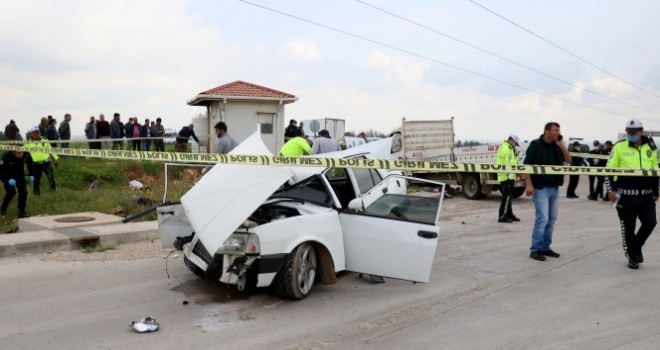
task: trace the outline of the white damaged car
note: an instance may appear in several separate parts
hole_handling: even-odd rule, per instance
[[[427,283],[429,279],[439,235],[438,223],[443,196],[415,196],[407,193],[407,182],[411,179],[396,173],[372,169],[268,166],[264,165],[217,164],[181,198],[181,204],[164,205],[157,208],[162,247],[183,250],[185,264],[195,275],[216,279],[223,283],[234,285],[240,290],[251,287],[273,287],[278,294],[286,298],[301,299],[308,296],[316,280],[328,285],[336,282],[336,273],[345,270],[392,278]],[[387,139],[347,150],[322,155],[322,157],[388,159],[391,141]],[[236,155],[271,155],[257,133],[232,150]],[[437,186],[444,192],[444,184],[425,180],[431,186]]]

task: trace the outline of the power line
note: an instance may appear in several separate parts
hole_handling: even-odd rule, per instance
[[[277,10],[245,0],[238,0],[238,1],[269,11],[288,17],[346,35],[352,37],[413,56],[430,61],[458,70],[520,89],[553,99],[573,104],[579,106],[599,111],[604,113],[621,116],[628,117],[628,115],[606,110],[552,95],[499,79],[445,62],[439,60],[382,42],[356,34],[310,20]]]
[[[644,92],[657,98],[660,98],[660,96],[628,81],[583,58],[575,54],[545,38],[503,16],[488,8],[478,3],[474,0],[468,0],[471,2],[496,16],[506,21],[524,31],[532,35],[556,48],[585,63],[611,76],[616,79],[640,90]]]
[[[422,28],[475,49],[529,70],[554,80],[573,87],[609,100],[615,102],[640,110],[657,115],[660,115],[655,111],[643,108],[618,99],[616,99],[562,79],[546,73],[493,52],[450,35],[439,31],[435,29],[420,23],[404,17],[361,0],[355,0],[355,1],[392,16]]]
[[[599,26],[615,36],[630,46],[646,56],[651,59],[656,59],[643,50],[638,46],[634,44],[625,38],[601,23],[568,1],[564,0],[565,3],[571,7],[576,11]]]

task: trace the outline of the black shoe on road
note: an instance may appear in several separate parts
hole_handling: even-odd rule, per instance
[[[639,264],[643,263],[644,259],[642,254],[640,251],[640,254],[635,256],[631,257],[631,261],[632,260]]]
[[[512,218],[506,217],[501,217],[503,218],[499,218],[498,221],[500,223],[511,223],[515,220],[510,219]]]
[[[547,249],[549,250],[542,250],[540,251],[542,255],[555,258],[559,258],[560,256],[560,254],[556,252],[551,249]]]
[[[539,251],[534,251],[530,253],[530,258],[534,259],[535,260],[542,261],[546,261],[546,257]]]
[[[597,201],[597,197],[593,196],[591,196],[591,195],[587,197],[588,200]]]
[[[573,194],[569,194],[565,197],[572,199],[579,198],[579,196]]]
[[[631,258],[628,263],[628,268],[633,269],[638,269],[639,267],[639,263],[635,261],[635,260]]]
[[[521,219],[514,215],[510,215],[512,216],[508,216],[508,218],[515,222],[519,222],[520,220]]]

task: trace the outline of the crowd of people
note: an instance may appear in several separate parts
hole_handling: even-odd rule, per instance
[[[316,134],[316,136],[313,140],[309,135],[305,135],[303,121],[298,125],[295,119],[291,119],[285,131],[284,137],[285,143],[280,150],[278,155],[287,157],[291,156],[312,155],[338,151],[342,148],[336,139],[332,138],[328,130],[319,130]]]
[[[100,114],[98,118],[91,116],[88,123],[85,124],[84,132],[90,149],[109,149],[118,150],[123,149],[139,151],[165,151],[165,146],[164,140],[165,130],[161,118],[156,118],[155,121],[146,117],[141,125],[138,117],[130,117],[126,123],[121,121],[121,115],[115,112],[111,121],[107,121],[104,115]],[[123,139],[126,139],[125,147]]]
[[[561,137],[559,124],[554,122],[547,123],[541,136],[531,142],[526,151],[524,164],[557,166],[568,165],[575,167],[584,166],[631,169],[658,169],[658,150],[653,140],[645,135],[642,122],[634,118],[625,124],[626,138],[614,144],[607,140],[602,147],[599,141],[595,141],[589,154],[595,156],[607,156],[608,160],[596,157],[583,157],[570,154]],[[589,200],[601,199],[611,202],[616,209],[620,222],[624,255],[627,259],[629,269],[638,269],[643,260],[642,248],[657,223],[655,206],[660,196],[660,177],[612,176],[589,175]],[[554,225],[558,217],[559,188],[564,182],[564,176],[557,174],[534,175],[526,174],[525,195],[531,196],[535,209],[535,217],[531,235],[530,258],[540,261],[545,261],[547,257],[559,258],[560,254],[552,249]],[[500,206],[498,222],[509,223],[521,220],[512,214],[511,199],[515,174],[498,174],[503,196]],[[517,164],[515,148],[519,140],[516,135],[511,135],[498,149],[498,164]],[[579,175],[569,175],[566,197],[570,199],[579,198],[575,192],[579,182]],[[582,150],[580,143],[576,141],[571,144],[571,151],[579,154]],[[642,223],[636,232],[637,219]]]

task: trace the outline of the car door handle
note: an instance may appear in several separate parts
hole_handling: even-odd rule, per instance
[[[433,239],[438,237],[438,235],[436,232],[430,231],[418,231],[418,236],[423,237],[421,238]]]

